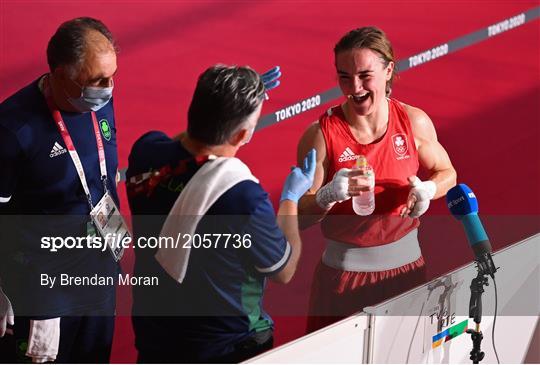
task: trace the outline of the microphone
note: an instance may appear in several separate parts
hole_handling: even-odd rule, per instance
[[[468,186],[464,184],[459,184],[449,190],[446,196],[447,206],[454,217],[463,224],[466,235],[470,245],[473,251],[480,270],[484,273],[493,277],[497,269],[494,264],[491,255],[492,249],[491,244],[485,231],[478,215],[478,202],[476,196]]]

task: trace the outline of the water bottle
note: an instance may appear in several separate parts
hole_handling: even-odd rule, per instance
[[[372,167],[368,163],[366,157],[361,154],[356,162],[355,169],[360,169],[364,170],[364,174],[355,178],[363,185],[368,185],[370,189],[367,191],[363,191],[357,196],[352,197],[352,203],[354,212],[358,215],[365,216],[372,214],[375,208],[375,198],[374,194],[375,178],[375,174]]]

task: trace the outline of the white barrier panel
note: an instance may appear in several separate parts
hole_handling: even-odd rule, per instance
[[[476,266],[471,264],[420,287],[374,307],[364,309],[370,314],[370,338],[368,362],[379,363],[472,363],[469,358],[472,347],[472,341],[469,334],[463,333],[466,328],[474,328],[475,324],[468,316],[471,280],[477,276]],[[540,312],[540,234],[510,246],[493,255],[494,262],[500,269],[495,275],[498,292],[498,306],[495,333],[495,343],[501,363],[521,363],[526,355]],[[495,311],[495,294],[492,279],[482,296],[483,313],[481,327],[483,334],[481,349],[486,354],[483,363],[497,363],[492,343],[493,315]]]
[[[247,361],[261,363],[472,363],[469,358],[472,347],[471,336],[463,332],[467,328],[474,328],[474,321],[468,318],[471,280],[477,276],[475,264],[470,264],[379,305],[365,309],[366,313],[361,313]],[[499,270],[496,274],[498,293],[498,305],[495,332],[495,343],[501,363],[521,363],[527,352],[540,314],[540,234],[507,247],[493,255],[493,259]],[[495,308],[495,294],[492,280],[482,295],[483,312],[481,327],[484,336],[481,349],[486,354],[481,363],[497,363],[492,344],[492,331]]]
[[[368,316],[365,314],[359,314],[343,320],[335,324],[265,353],[248,361],[250,363],[362,363],[364,354],[365,333],[367,332],[368,324]]]

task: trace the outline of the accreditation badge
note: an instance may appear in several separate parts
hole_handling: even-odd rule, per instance
[[[122,258],[124,251],[124,247],[122,242],[131,241],[131,235],[127,226],[114,201],[107,191],[105,194],[92,210],[90,216],[97,230],[109,248],[115,260],[118,261]],[[125,240],[126,236],[129,240]]]

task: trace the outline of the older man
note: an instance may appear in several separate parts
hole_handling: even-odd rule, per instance
[[[0,182],[0,212],[3,216],[3,233],[9,233],[9,238],[1,242],[0,276],[3,289],[0,293],[0,340],[0,358],[9,362],[32,360],[36,362],[109,362],[114,324],[115,285],[98,285],[80,286],[73,280],[62,286],[61,279],[117,276],[119,252],[103,251],[85,246],[55,251],[44,243],[44,238],[51,236],[64,238],[92,236],[101,230],[94,222],[100,207],[106,206],[113,210],[118,203],[115,181],[117,166],[116,128],[112,102],[113,78],[117,70],[115,42],[109,30],[101,21],[90,18],[78,18],[63,23],[49,41],[47,55],[50,72],[36,79],[0,104],[0,164],[2,171]],[[6,328],[6,322],[15,326]]]

